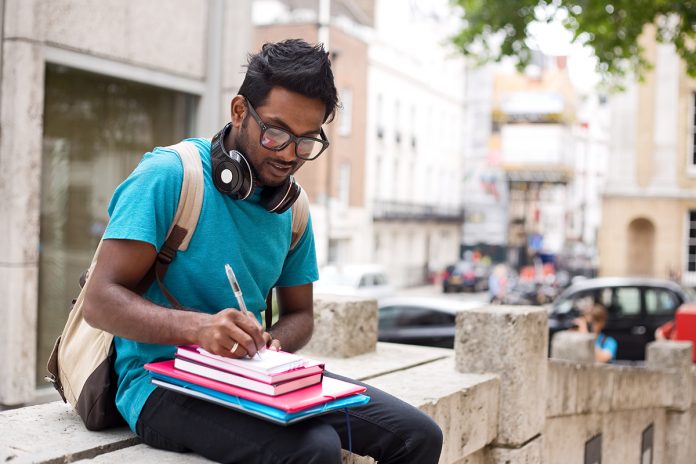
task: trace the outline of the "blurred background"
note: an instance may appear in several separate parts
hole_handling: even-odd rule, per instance
[[[0,331],[0,363],[9,374],[0,378],[0,404],[16,404],[40,397],[46,359],[67,318],[70,300],[78,294],[78,278],[87,266],[108,220],[106,208],[113,190],[137,164],[143,153],[190,136],[210,137],[229,120],[229,103],[242,81],[247,54],[266,42],[298,37],[326,46],[331,58],[342,107],[326,131],[332,145],[326,154],[304,166],[297,176],[310,198],[321,277],[317,291],[366,295],[378,298],[403,295],[466,292],[463,299],[529,304],[552,303],[571,282],[598,276],[659,278],[687,287],[696,285],[696,87],[693,77],[694,4],[687,2],[645,2],[640,12],[621,2],[579,6],[582,2],[374,0],[107,0],[1,0],[0,187],[0,312],[5,322]]]

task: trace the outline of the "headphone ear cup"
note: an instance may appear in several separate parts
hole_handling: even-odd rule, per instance
[[[217,189],[221,192],[230,195],[233,199],[242,200],[248,198],[253,191],[255,185],[251,169],[245,158],[237,150],[231,150],[230,152],[221,154],[217,153],[213,158],[213,181]]]
[[[263,189],[260,200],[261,205],[270,212],[274,212],[280,214],[288,210],[297,199],[302,188],[297,184],[291,175],[282,185],[276,187]]]

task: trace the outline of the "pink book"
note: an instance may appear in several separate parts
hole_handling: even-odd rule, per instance
[[[324,364],[319,362],[305,359],[292,355],[294,357],[302,360],[302,365],[293,369],[277,372],[271,372],[259,370],[253,366],[255,365],[255,359],[231,359],[209,354],[201,350],[195,345],[182,345],[177,347],[176,355],[193,361],[230,372],[265,383],[274,384],[289,380],[323,372],[324,368]],[[264,357],[269,358],[276,353],[268,351],[268,355],[264,351]],[[288,352],[283,354],[291,355]]]
[[[322,383],[311,386],[275,397],[237,387],[179,370],[174,368],[174,359],[160,362],[146,364],[144,368],[156,377],[164,376],[177,379],[266,405],[289,412],[296,412],[337,399],[366,391],[365,387],[324,376]]]

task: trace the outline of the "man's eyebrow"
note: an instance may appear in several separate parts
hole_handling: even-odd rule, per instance
[[[290,132],[294,135],[301,136],[306,136],[316,134],[320,134],[320,128],[315,129],[307,131],[301,134],[295,134],[288,124],[285,123],[282,119],[275,117],[268,117],[265,122],[270,125],[279,126],[285,129]]]

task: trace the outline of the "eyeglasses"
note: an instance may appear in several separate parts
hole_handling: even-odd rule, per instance
[[[296,136],[287,130],[283,128],[266,124],[245,97],[246,104],[252,116],[259,125],[261,129],[260,138],[260,144],[267,149],[274,151],[280,151],[284,149],[291,143],[295,142],[295,153],[298,158],[305,160],[314,160],[327,149],[330,144],[322,128],[320,128],[320,138],[301,136]]]

